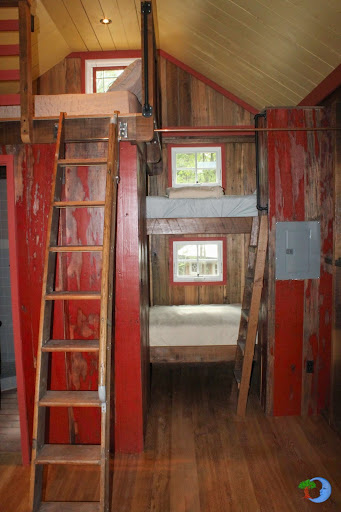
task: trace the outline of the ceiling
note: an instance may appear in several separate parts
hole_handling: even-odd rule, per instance
[[[158,46],[163,50],[215,82],[256,108],[273,105],[296,105],[341,63],[341,2],[336,0],[156,0],[158,31]],[[33,39],[33,73],[36,78],[73,51],[136,49],[140,47],[140,0],[36,0],[33,7],[36,18],[36,32]],[[112,19],[112,24],[104,26],[98,22],[104,15]]]

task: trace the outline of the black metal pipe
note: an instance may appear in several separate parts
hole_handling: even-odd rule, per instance
[[[141,11],[143,15],[143,47],[144,69],[144,104],[142,110],[142,115],[145,117],[151,117],[153,109],[149,102],[149,82],[148,73],[149,69],[148,54],[148,17],[151,13],[151,2],[146,1],[141,3]]]
[[[264,206],[260,205],[260,183],[259,162],[259,135],[257,130],[255,132],[255,136],[256,158],[256,185],[257,201],[256,206],[259,212],[260,211],[268,211],[268,205]],[[261,117],[266,118],[266,113],[264,112],[265,113],[260,113],[255,115],[254,117],[255,123],[255,128],[257,129],[258,127],[258,119]]]

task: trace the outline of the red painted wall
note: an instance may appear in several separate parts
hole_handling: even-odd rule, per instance
[[[268,132],[267,141],[267,154],[269,205],[269,258],[274,264],[276,222],[314,220],[321,221],[321,260],[320,279],[314,280],[285,281],[275,280],[274,274],[270,272],[269,291],[270,296],[269,309],[275,307],[268,315],[270,337],[271,357],[270,372],[272,372],[273,394],[272,403],[267,410],[275,415],[288,415],[317,413],[328,407],[330,378],[331,316],[332,281],[331,270],[325,260],[331,257],[333,235],[332,182],[332,159],[331,134],[327,132],[291,131],[287,132]],[[328,122],[325,109],[309,109],[267,109],[267,124],[268,128],[283,127],[313,127],[326,126]],[[313,374],[306,374],[306,362],[309,358],[314,361],[315,370]]]
[[[136,146],[126,143],[120,145],[121,177],[118,195],[117,297],[117,319],[116,378],[115,383],[117,391],[116,426],[116,448],[121,451],[141,451],[143,447],[143,424],[147,407],[149,358],[148,351],[148,314],[147,239],[145,227],[145,185],[146,175],[142,155]],[[37,347],[44,254],[55,146],[44,144],[1,148],[1,153],[14,155],[16,211],[19,264],[19,296],[25,390],[30,440],[32,432],[35,380],[35,358]],[[69,442],[69,427],[75,442],[100,443],[100,410],[77,408],[70,410],[59,408],[51,409],[48,433],[48,442]],[[53,354],[51,378],[51,389],[97,389],[97,356],[91,354]],[[98,338],[99,324],[99,302],[70,301],[56,305],[54,337],[86,338]],[[63,256],[62,264],[57,269],[57,288],[71,290],[100,290],[101,258],[100,254],[76,253]],[[61,217],[63,241],[72,244],[102,244],[103,211],[98,209],[84,210],[71,209]],[[104,199],[105,179],[103,168],[93,169],[80,168],[66,170],[65,183],[65,196],[69,199]],[[77,154],[91,156],[102,156],[106,153],[104,143],[86,147],[78,144]],[[68,145],[67,157],[75,156],[76,146]]]

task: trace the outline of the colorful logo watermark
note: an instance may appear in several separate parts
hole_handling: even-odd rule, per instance
[[[297,487],[304,490],[304,499],[308,499],[313,502],[318,503],[322,503],[326,501],[330,497],[331,493],[331,486],[329,482],[325,479],[320,477],[314,477],[314,478],[303,481]],[[319,481],[322,485],[319,496],[315,498],[311,498],[309,494],[309,489],[313,489],[317,487],[315,481]]]

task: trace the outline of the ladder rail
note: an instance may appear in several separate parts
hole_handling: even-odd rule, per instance
[[[30,495],[30,501],[31,509],[35,512],[40,506],[42,494],[43,474],[43,466],[36,467],[35,463],[38,452],[44,444],[45,438],[45,428],[41,427],[45,425],[46,413],[46,408],[39,407],[39,401],[47,389],[47,379],[43,376],[47,375],[47,371],[49,359],[49,355],[41,350],[43,346],[50,337],[53,308],[52,302],[45,300],[47,288],[52,288],[55,275],[55,269],[56,253],[50,253],[49,249],[51,242],[51,232],[57,233],[59,219],[58,215],[53,207],[56,195],[60,194],[62,183],[62,178],[58,176],[58,159],[61,153],[64,153],[64,127],[65,113],[61,113],[59,119],[52,183],[50,207],[47,228],[47,232],[45,252],[45,262],[49,263],[44,265],[42,288],[42,294],[40,316],[36,367],[36,378],[35,401],[33,425],[32,455],[31,468]],[[57,243],[56,236],[54,236],[53,245]]]
[[[101,300],[99,346],[99,367],[98,384],[99,398],[102,403],[101,424],[101,456],[100,491],[100,509],[109,512],[109,496],[110,484],[109,480],[110,474],[109,461],[110,439],[110,404],[111,374],[111,343],[113,319],[114,287],[114,268],[116,237],[117,207],[117,192],[119,164],[118,113],[116,111],[110,121],[108,149],[107,178],[107,189],[108,193],[105,200],[104,221],[102,263]]]
[[[247,318],[245,319],[242,311],[236,352],[235,367],[235,376],[239,384],[239,388],[237,408],[237,415],[241,416],[245,415],[249,389],[256,337],[258,326],[258,321],[260,304],[263,285],[265,264],[267,252],[268,236],[268,230],[267,215],[263,215],[258,218],[254,218],[251,234],[248,263],[248,272],[253,270],[253,281],[251,295],[250,297],[247,291],[247,283],[245,283],[243,302],[243,308],[249,307],[247,313]],[[257,246],[256,255],[252,249],[254,249],[255,245]],[[243,334],[245,330],[245,339]]]

